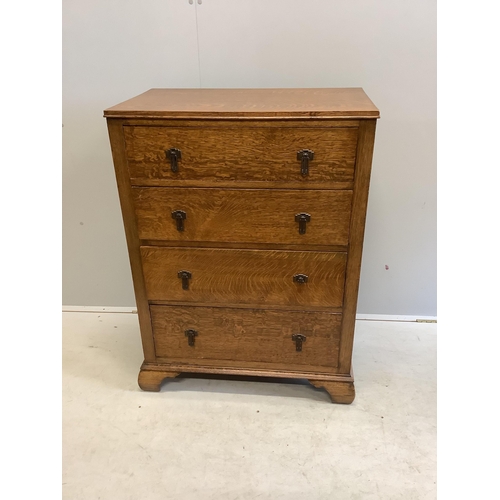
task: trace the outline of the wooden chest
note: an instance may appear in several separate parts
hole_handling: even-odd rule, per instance
[[[367,200],[376,122],[379,112],[362,89],[155,89],[105,110],[129,252],[145,359],[138,376],[141,389],[158,391],[163,379],[187,372],[304,378],[328,391],[335,403],[351,403],[355,397],[351,360]]]

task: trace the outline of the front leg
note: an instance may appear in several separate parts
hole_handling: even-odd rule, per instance
[[[354,384],[351,379],[351,381],[341,382],[343,381],[336,381],[314,380],[309,379],[309,382],[314,386],[320,388],[324,388],[329,394],[333,403],[346,404],[351,404],[355,397],[355,391]]]
[[[163,381],[166,378],[174,378],[178,376],[180,372],[174,372],[163,370],[157,370],[149,369],[145,364],[141,368],[138,379],[138,383],[140,388],[145,391],[159,392]]]

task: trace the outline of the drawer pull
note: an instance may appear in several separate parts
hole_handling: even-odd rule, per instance
[[[294,341],[296,345],[296,351],[302,351],[302,345],[305,341],[306,343],[306,336],[305,336],[301,334],[293,334],[292,337],[292,341]]]
[[[170,160],[171,164],[171,168],[172,172],[177,173],[178,171],[178,161],[181,160],[181,152],[180,150],[175,148],[171,148],[171,149],[165,151],[167,159]]]
[[[182,281],[182,289],[184,290],[188,290],[189,288],[189,281],[192,277],[191,272],[183,270],[182,271],[178,271],[178,278],[183,280]]]
[[[298,284],[303,284],[308,282],[308,276],[304,274],[297,274],[293,276],[293,282],[300,283]]]
[[[295,221],[299,223],[299,234],[305,234],[306,232],[306,225],[308,221],[309,223],[311,219],[311,215],[306,213],[300,213],[295,215]]]
[[[180,232],[184,231],[184,225],[183,221],[187,218],[186,212],[185,212],[181,210],[176,210],[171,213],[172,218],[177,221],[176,222],[177,226],[177,230]]]
[[[309,161],[312,161],[314,158],[314,152],[310,150],[306,149],[305,149],[298,152],[297,153],[297,160],[301,160],[301,172],[302,176],[304,176],[308,175],[309,171]]]
[[[194,347],[195,343],[195,337],[198,336],[198,332],[197,331],[192,329],[189,329],[185,331],[185,335],[188,339],[188,345]]]

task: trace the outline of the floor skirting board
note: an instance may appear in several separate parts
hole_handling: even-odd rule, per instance
[[[370,314],[357,314],[355,319],[366,321],[386,321],[409,322],[427,322],[432,323],[437,322],[437,316],[405,315],[392,315]],[[61,311],[68,312],[117,313],[129,313],[136,314],[137,310],[136,307],[116,307],[94,306],[63,306]]]
[[[437,316],[410,315],[390,315],[368,314],[357,314],[356,317],[357,320],[374,321],[387,321],[410,322],[435,323],[437,323]]]
[[[128,313],[137,314],[137,307],[121,307],[89,306],[74,306],[62,305],[62,312],[74,312],[111,313]]]

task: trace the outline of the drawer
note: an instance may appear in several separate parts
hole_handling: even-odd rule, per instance
[[[211,307],[186,307],[150,306],[156,355],[163,362],[172,362],[202,365],[216,364],[220,366],[247,365],[266,367],[273,366],[290,369],[302,369],[325,371],[324,367],[335,368],[338,363],[341,315],[329,313],[316,313],[297,311],[280,311],[249,309],[238,309]],[[303,335],[302,344],[297,345],[296,334]]]
[[[136,187],[132,189],[138,224],[139,238],[146,240],[192,241],[207,242],[232,242],[315,245],[348,245],[352,190],[285,190],[173,188]],[[172,218],[177,214],[179,219]]]
[[[231,186],[237,183],[242,187],[259,187],[267,183],[280,187],[293,187],[328,188],[336,185],[347,187],[352,186],[354,171],[358,128],[354,127],[267,127],[187,127],[124,126],[124,134],[127,159],[132,185],[166,185]],[[298,151],[309,150],[315,154],[308,164],[307,173],[302,171],[302,160],[298,159]],[[172,159],[167,158],[167,152],[172,149],[180,151],[180,159],[176,161],[172,172]]]
[[[279,251],[275,250],[245,250],[201,248],[156,247],[146,246],[141,248],[141,252],[147,297],[151,301],[168,301],[208,303],[324,307],[342,307],[346,261],[346,253],[340,252]],[[183,270],[187,273],[185,278],[181,278]]]

